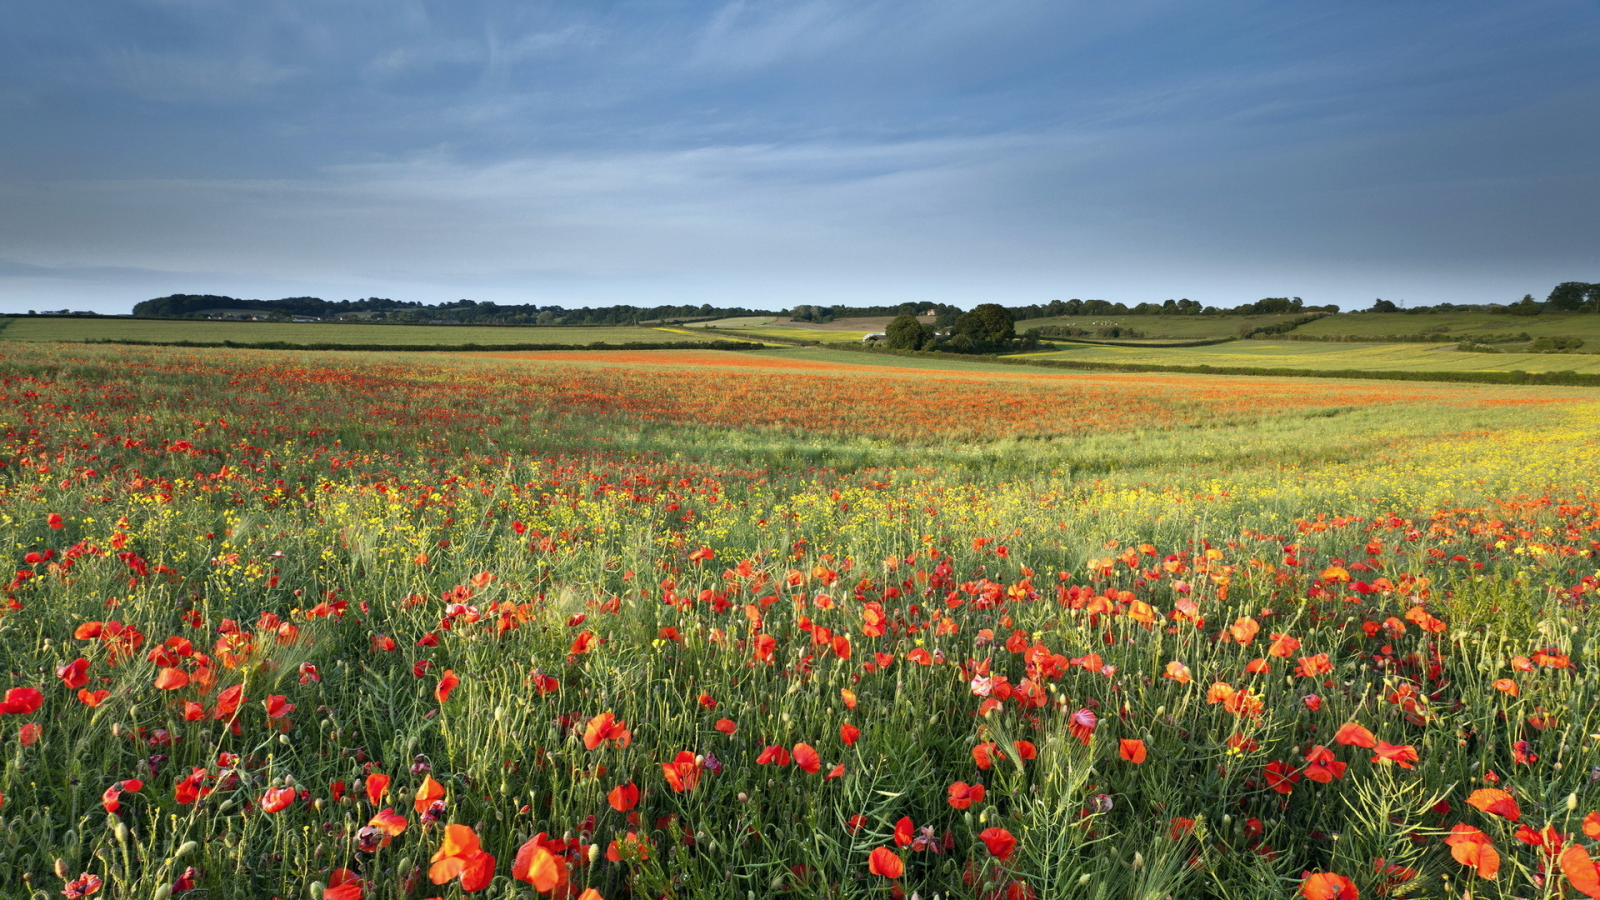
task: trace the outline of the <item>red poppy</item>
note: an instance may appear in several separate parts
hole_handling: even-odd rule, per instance
[[[1489,837],[1479,829],[1465,824],[1456,824],[1444,842],[1450,846],[1452,856],[1457,862],[1473,868],[1477,876],[1491,880],[1496,879],[1500,864],[1500,858]]]
[[[1486,788],[1475,790],[1469,797],[1466,803],[1483,812],[1503,817],[1512,822],[1519,821],[1521,813],[1518,804],[1508,792],[1498,789]]]
[[[277,813],[291,805],[296,798],[296,790],[290,786],[285,788],[271,789],[267,790],[261,799],[260,804],[262,810],[268,813]]]
[[[993,762],[993,755],[997,746],[994,742],[986,742],[973,747],[972,754],[975,764],[982,770],[988,770],[992,768]]]
[[[1418,754],[1414,747],[1410,745],[1395,745],[1379,740],[1374,748],[1375,754],[1372,758],[1372,762],[1394,763],[1405,769],[1414,769],[1414,764],[1420,761]]]
[[[1069,731],[1085,745],[1089,744],[1093,733],[1097,726],[1097,716],[1089,709],[1079,709],[1070,716],[1069,723]]]
[[[445,795],[445,789],[429,775],[425,775],[424,782],[416,789],[413,806],[416,813],[421,814],[427,811],[433,803],[442,799]]]
[[[226,719],[235,715],[240,704],[245,702],[241,685],[232,686],[222,691],[218,694],[216,706],[213,712],[213,717],[218,720]]]
[[[857,699],[856,694],[852,691],[843,687],[840,691],[841,697],[847,709],[852,710],[856,709]]]
[[[625,723],[616,719],[613,713],[606,712],[596,716],[587,724],[583,739],[585,747],[589,750],[595,750],[608,741],[612,741],[616,747],[625,748],[631,744],[632,736]]]
[[[190,676],[181,669],[168,667],[163,669],[159,672],[154,684],[157,689],[166,691],[182,689],[189,684]]]
[[[780,745],[769,745],[764,748],[757,758],[756,763],[760,765],[772,764],[785,767],[790,761],[789,751]]]
[[[481,890],[489,885],[494,876],[495,858],[481,848],[478,837],[469,826],[452,824],[447,826],[442,844],[430,861],[429,878],[435,884],[442,884],[459,877],[463,891],[470,892]]]
[[[888,847],[878,847],[873,850],[869,856],[869,872],[890,879],[899,879],[904,873],[904,863],[898,854]]]
[[[698,786],[703,769],[692,752],[686,750],[678,752],[673,761],[662,764],[663,774],[674,792],[680,793],[692,790]]]
[[[1351,722],[1341,726],[1335,734],[1335,742],[1342,745],[1351,745],[1366,748],[1375,747],[1376,739],[1372,732],[1359,724]]]
[[[372,773],[365,779],[365,793],[370,803],[375,806],[379,805],[391,782],[390,776],[382,773]]]
[[[27,687],[10,688],[0,702],[0,714],[16,714],[23,715],[30,714],[39,709],[43,702],[43,695],[38,689]]]
[[[1303,880],[1300,893],[1307,900],[1358,900],[1360,894],[1353,882],[1345,876],[1332,873],[1308,873],[1303,874]]]
[[[721,718],[714,724],[714,729],[726,735],[733,735],[737,730],[737,723],[730,719],[726,718]]]
[[[901,847],[911,844],[914,838],[915,826],[909,816],[903,816],[895,825],[893,836],[896,844]]]
[[[859,738],[861,732],[859,728],[849,723],[843,723],[840,727],[840,735],[841,739],[846,746],[853,746]]]
[[[443,673],[435,691],[435,696],[438,703],[443,704],[447,701],[451,693],[460,683],[460,679],[453,671],[448,669]]]
[[[1321,745],[1315,745],[1304,754],[1307,764],[1304,771],[1305,777],[1317,782],[1325,784],[1341,778],[1347,769],[1347,764],[1336,759],[1332,751]]]
[[[982,784],[970,785],[964,782],[955,782],[948,787],[948,802],[954,809],[966,809],[974,803],[981,803],[985,795],[985,789]]]
[[[385,808],[374,815],[367,825],[379,829],[392,838],[401,835],[407,828],[409,823],[405,816],[398,813],[391,808]]]
[[[1008,860],[1015,850],[1017,842],[1014,836],[1008,831],[1001,828],[991,827],[979,833],[978,837],[986,846],[990,853],[1002,862]]]
[[[1288,794],[1292,792],[1295,783],[1299,781],[1301,777],[1300,772],[1290,765],[1280,760],[1273,760],[1265,766],[1264,775],[1268,787],[1281,794]]]
[[[1591,898],[1600,899],[1600,870],[1581,844],[1574,844],[1562,852],[1559,858],[1559,864],[1562,871],[1574,888]]]
[[[1137,764],[1143,764],[1147,758],[1147,750],[1143,741],[1138,739],[1120,739],[1119,744],[1119,754],[1122,760]]]
[[[107,788],[102,796],[102,806],[109,814],[117,814],[121,808],[120,797],[124,791],[136,792],[142,789],[143,785],[142,781],[131,779],[118,782]]]
[[[42,734],[42,726],[37,723],[27,723],[20,727],[18,737],[22,745],[26,747],[31,746],[39,740]]]
[[[85,688],[80,688],[77,693],[77,697],[84,705],[92,708],[97,707],[103,703],[110,695],[110,691],[106,690],[90,691]]]
[[[519,849],[513,863],[512,877],[530,884],[540,893],[548,893],[556,890],[567,878],[565,862],[543,845],[544,834],[541,833],[523,844]]]
[[[354,873],[347,869],[339,868],[330,873],[329,883],[323,894],[323,900],[363,900],[365,883]]]
[[[639,797],[639,790],[633,782],[614,787],[608,794],[608,802],[617,812],[626,812],[636,807]]]
[[[814,774],[821,770],[821,759],[816,750],[807,743],[797,743],[793,750],[793,758],[796,765],[808,774]]]
[[[57,668],[56,673],[66,687],[74,690],[84,687],[88,681],[87,671],[89,666],[88,659],[80,658],[73,662]]]

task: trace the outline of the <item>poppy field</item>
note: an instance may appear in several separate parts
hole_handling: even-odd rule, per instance
[[[1600,646],[1589,609],[1600,593],[1600,399],[1589,389],[1064,372],[860,362],[858,353],[682,351],[381,355],[37,344],[0,347],[0,539],[13,567],[0,600],[0,880],[6,896],[322,900],[941,897],[953,900],[1600,897]]]

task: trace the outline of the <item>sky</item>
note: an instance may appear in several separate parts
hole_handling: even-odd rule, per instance
[[[127,312],[139,300],[175,293],[551,304],[566,306],[705,304],[778,310],[795,304],[1034,303],[1078,297],[1137,303],[1184,297],[1223,307],[1276,295],[1363,309],[1379,297],[1410,304],[1510,302],[1568,280],[1600,281],[1600,5],[1590,0],[1370,2],[979,0],[583,0],[9,0],[0,7],[0,312],[57,309]]]

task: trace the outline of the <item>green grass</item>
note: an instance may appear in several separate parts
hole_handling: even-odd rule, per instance
[[[770,327],[739,327],[735,333],[718,335],[724,339],[743,339],[769,337],[792,340],[804,340],[828,343],[860,342],[865,335],[871,332],[865,330],[855,331],[815,329],[798,326],[772,326]]]
[[[1450,372],[1507,371],[1600,373],[1600,355],[1563,353],[1475,353],[1458,351],[1453,344],[1358,344],[1251,340],[1204,347],[1182,348],[1116,347],[1081,345],[1066,349],[1017,357],[1147,365],[1284,367],[1311,370],[1427,371]]]
[[[75,342],[113,340],[160,342],[214,342],[261,343],[267,342],[445,346],[457,344],[574,344],[713,340],[716,336],[685,329],[663,329],[621,326],[613,327],[459,326],[197,321],[121,318],[15,317],[0,333],[0,340]]]
[[[1425,333],[1438,328],[1447,336],[1464,338],[1477,335],[1525,332],[1532,336],[1577,336],[1586,342],[1585,351],[1600,349],[1600,316],[1592,313],[1546,313],[1530,317],[1453,312],[1449,313],[1357,313],[1326,317],[1299,327],[1294,333],[1300,335],[1370,337]]]
[[[1297,317],[1292,315],[1262,315],[1258,316],[1074,316],[1021,320],[1014,324],[1019,333],[1031,328],[1062,327],[1077,327],[1093,332],[1102,327],[1117,326],[1135,329],[1147,338],[1179,339],[1201,339],[1235,337],[1241,325],[1256,327],[1277,324]]]

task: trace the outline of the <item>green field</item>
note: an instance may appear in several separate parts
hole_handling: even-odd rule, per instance
[[[1202,347],[1181,348],[1121,347],[1078,345],[1064,350],[1014,357],[1144,365],[1281,367],[1310,370],[1432,371],[1443,372],[1511,371],[1600,373],[1600,355],[1575,353],[1478,353],[1458,351],[1455,344],[1363,344],[1250,340]]]
[[[1464,339],[1471,336],[1525,332],[1532,336],[1575,336],[1585,340],[1584,351],[1600,350],[1600,316],[1592,313],[1549,313],[1528,317],[1479,313],[1353,313],[1327,317],[1299,327],[1294,331],[1296,335],[1371,337],[1435,332]]]
[[[770,326],[766,327],[739,327],[736,333],[730,332],[716,336],[725,339],[746,339],[768,337],[790,340],[816,341],[826,343],[860,342],[865,335],[872,332],[861,330],[834,330],[806,328],[801,326]]]
[[[1242,326],[1247,325],[1252,328],[1276,324],[1295,318],[1288,315],[1229,316],[1072,316],[1019,320],[1014,325],[1019,334],[1031,328],[1076,327],[1092,332],[1104,327],[1117,326],[1134,329],[1147,338],[1191,340],[1234,337]]]
[[[445,346],[459,344],[572,344],[683,341],[710,341],[719,337],[682,329],[630,327],[573,327],[398,325],[197,321],[121,318],[14,317],[0,332],[0,339],[16,341],[125,341],[218,343],[228,341],[239,343],[345,344]]]

